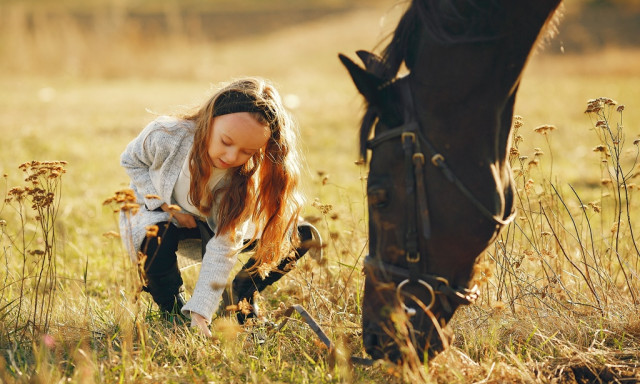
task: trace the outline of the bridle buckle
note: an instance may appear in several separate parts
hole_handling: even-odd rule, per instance
[[[419,260],[420,262],[420,253],[418,252],[413,253],[409,252],[407,252],[406,260],[411,263],[417,263]]]
[[[414,132],[402,132],[401,136],[401,140],[403,144],[405,142],[405,138],[409,137],[414,144],[416,141],[416,136]]]

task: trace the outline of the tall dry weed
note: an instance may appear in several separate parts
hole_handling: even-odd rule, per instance
[[[503,302],[514,314],[519,308],[535,309],[553,302],[552,306],[577,311],[595,309],[603,316],[607,310],[610,293],[613,288],[636,304],[638,285],[630,277],[636,275],[638,254],[633,225],[632,195],[636,187],[630,180],[636,176],[638,152],[637,141],[629,153],[625,147],[625,140],[621,122],[624,107],[616,106],[612,99],[600,98],[589,102],[587,113],[596,117],[593,128],[599,143],[594,149],[596,156],[592,161],[601,161],[602,181],[598,200],[586,201],[572,185],[564,187],[552,175],[552,154],[546,155],[541,148],[534,148],[531,156],[521,153],[522,136],[518,132],[524,126],[521,118],[515,118],[513,146],[509,152],[516,182],[519,219],[505,230],[488,255],[487,263],[479,265],[481,279],[496,302]],[[535,128],[535,132],[544,135],[548,144],[555,127],[546,125]],[[619,114],[620,122],[612,128],[611,111]],[[593,191],[585,191],[590,196],[594,196]]]
[[[586,112],[592,123],[590,128],[595,142],[591,158],[573,160],[599,162],[601,166],[600,184],[593,189],[579,190],[571,185],[564,184],[553,176],[553,161],[550,145],[556,127],[547,125],[535,128],[534,132],[543,135],[549,149],[526,149],[521,131],[527,128],[521,116],[514,119],[514,134],[510,157],[517,189],[518,219],[504,230],[499,239],[486,253],[476,267],[476,279],[483,289],[480,305],[462,309],[458,315],[458,341],[455,347],[463,349],[475,361],[505,361],[522,372],[535,369],[537,378],[561,380],[571,383],[638,379],[637,372],[632,367],[640,362],[640,354],[630,352],[640,340],[636,321],[627,321],[638,316],[638,251],[636,235],[639,229],[635,217],[638,207],[634,196],[638,187],[632,182],[638,175],[639,140],[628,139],[630,130],[622,125],[624,108],[608,97],[588,101]],[[620,369],[609,369],[618,363]]]
[[[32,161],[19,166],[24,175],[25,184],[8,189],[0,209],[0,239],[2,246],[2,262],[5,276],[0,287],[0,316],[2,323],[0,330],[0,338],[10,345],[18,345],[30,342],[42,335],[46,335],[49,331],[57,290],[57,242],[56,229],[61,197],[62,177],[65,172],[66,161]],[[5,174],[5,183],[9,176]]]

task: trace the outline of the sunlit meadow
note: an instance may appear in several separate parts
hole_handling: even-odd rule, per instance
[[[58,6],[63,18],[49,19],[38,1],[31,7],[12,2],[0,5],[0,131],[2,135],[0,205],[0,382],[230,382],[281,382],[314,383],[426,381],[444,383],[489,382],[632,382],[640,380],[638,285],[637,162],[640,114],[640,51],[612,47],[581,55],[552,45],[534,55],[523,76],[516,107],[517,117],[511,159],[518,188],[519,217],[480,259],[475,277],[483,293],[477,305],[459,310],[451,324],[457,339],[452,347],[418,372],[379,363],[372,367],[349,364],[349,355],[364,356],[360,339],[361,263],[367,248],[364,189],[366,170],[357,164],[356,136],[362,101],[336,57],[339,51],[353,56],[356,49],[376,49],[393,28],[402,9],[380,2],[232,41],[203,39],[177,23],[168,36],[144,36],[131,25],[115,27],[126,6],[114,1],[88,33]],[[260,301],[265,318],[279,324],[284,309],[297,303],[308,310],[337,348],[330,352],[297,314],[279,332],[260,324],[243,328],[225,318],[214,320],[212,341],[183,326],[174,326],[161,320],[146,294],[140,294],[137,276],[117,237],[116,213],[121,203],[102,203],[127,186],[127,177],[119,166],[119,155],[129,141],[156,115],[183,111],[201,102],[218,83],[245,75],[265,76],[278,84],[286,103],[298,122],[306,165],[303,182],[308,201],[303,213],[319,227],[326,242],[323,261],[303,260],[297,269],[264,293]],[[187,290],[194,286],[198,266],[184,270]],[[170,6],[159,10],[170,16]]]

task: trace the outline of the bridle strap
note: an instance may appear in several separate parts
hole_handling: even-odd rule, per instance
[[[415,121],[410,121],[410,122],[396,127],[381,133],[377,134],[371,139],[367,141],[367,148],[372,150],[381,143],[399,136],[406,131],[411,131],[415,132],[419,131],[419,124]]]
[[[418,136],[425,145],[431,154],[431,161],[437,168],[441,170],[449,182],[453,183],[464,196],[487,218],[500,226],[508,225],[516,217],[516,210],[513,208],[509,215],[505,218],[493,213],[483,205],[453,172],[445,161],[444,156],[438,152],[435,148],[422,133],[421,131],[418,131]]]
[[[421,257],[419,246],[420,242],[417,227],[417,217],[422,218],[423,235],[427,241],[430,237],[430,219],[428,209],[426,209],[426,189],[424,189],[423,174],[424,155],[421,151],[420,144],[416,136],[419,125],[404,126],[401,136],[401,142],[404,153],[405,173],[406,213],[407,221],[405,236],[405,258],[408,265],[409,277],[405,282],[421,284],[427,288],[431,285],[419,279],[420,262]],[[404,106],[404,121],[411,121],[414,113],[413,102],[407,102]],[[405,100],[412,101],[411,88],[407,85],[401,88]],[[424,202],[425,208],[421,207],[420,212],[416,212],[416,202],[421,206]],[[397,294],[401,294],[403,282],[397,287]],[[435,300],[435,294],[432,293],[432,299]],[[418,177],[422,180],[419,186]],[[421,195],[425,200],[420,200]]]
[[[412,130],[424,145],[429,153],[431,163],[439,169],[444,175],[447,180],[456,186],[461,193],[478,209],[480,213],[495,224],[502,226],[507,225],[514,220],[516,213],[515,209],[505,218],[499,216],[490,212],[473,194],[455,174],[447,164],[443,155],[439,153],[427,138],[423,134],[420,129],[415,129],[420,127],[417,121],[412,121],[408,123],[391,129],[377,135],[367,142],[367,147],[372,150],[377,146],[384,142],[402,135],[406,130]]]
[[[405,244],[406,258],[409,263],[416,263],[420,260],[420,256],[418,246],[418,241],[416,219],[416,211],[415,209],[417,192],[415,187],[413,159],[414,151],[414,147],[416,143],[415,133],[411,132],[403,132],[401,139],[404,152],[405,174],[406,211],[407,225],[405,235]]]

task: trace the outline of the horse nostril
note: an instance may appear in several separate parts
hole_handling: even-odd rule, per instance
[[[368,198],[369,204],[377,208],[381,208],[386,206],[388,202],[388,195],[387,190],[382,188],[377,187],[373,187],[368,189],[367,194],[368,192]]]

